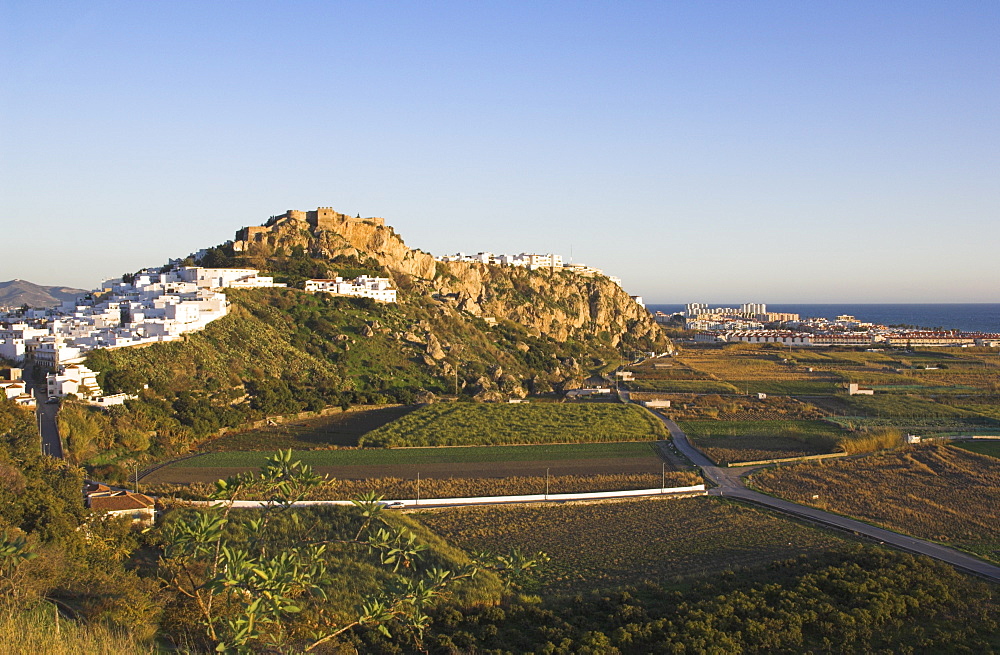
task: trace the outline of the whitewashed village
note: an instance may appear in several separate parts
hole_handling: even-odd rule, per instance
[[[176,260],[161,268],[146,268],[134,274],[108,280],[88,295],[49,309],[22,309],[0,313],[0,356],[21,366],[30,365],[46,372],[47,400],[52,401],[71,395],[98,406],[123,404],[130,396],[123,394],[105,395],[98,384],[96,374],[82,363],[89,351],[100,348],[109,349],[140,346],[180,339],[186,334],[204,329],[209,323],[227,315],[229,305],[224,289],[286,287],[254,269],[185,266]],[[304,290],[395,303],[397,297],[389,279],[362,275],[354,279],[335,278],[306,280]],[[21,406],[34,407],[38,402],[20,376],[20,369],[14,368],[9,380],[0,381],[0,388],[6,397]]]

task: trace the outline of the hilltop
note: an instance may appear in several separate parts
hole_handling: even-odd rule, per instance
[[[25,280],[16,279],[0,283],[0,307],[19,307],[25,305],[35,308],[44,308],[56,306],[67,300],[72,300],[89,292],[85,290],[62,286],[44,286],[35,284]]]
[[[650,315],[607,277],[583,277],[569,272],[435,261],[429,254],[411,248],[381,219],[350,218],[334,211],[288,212],[260,226],[239,229],[234,241],[201,252],[198,262],[204,266],[257,268],[291,285],[287,288],[226,290],[231,306],[229,314],[179,341],[136,348],[92,351],[86,363],[101,374],[102,387],[109,392],[139,392],[141,398],[124,412],[96,419],[107,424],[76,433],[106,434],[105,443],[69,440],[76,461],[86,461],[100,451],[110,449],[126,458],[147,453],[159,455],[181,452],[227,428],[237,428],[268,416],[357,404],[428,402],[443,394],[481,401],[495,401],[581,387],[589,375],[607,373],[619,365],[624,351],[665,351],[672,347]],[[307,293],[299,288],[305,279],[364,274],[388,276],[398,291],[398,303]]]

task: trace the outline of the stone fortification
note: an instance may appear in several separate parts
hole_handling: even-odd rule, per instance
[[[313,257],[327,259],[340,255],[371,257],[388,271],[396,287],[435,298],[450,310],[483,317],[512,320],[540,334],[563,340],[582,334],[607,333],[610,345],[618,345],[625,336],[644,340],[657,350],[669,348],[669,343],[649,313],[639,305],[620,287],[605,276],[584,277],[568,271],[527,269],[461,262],[437,262],[430,254],[410,249],[383,219],[350,217],[328,208],[319,208],[315,211],[290,211],[272,218],[264,226],[244,228],[237,233],[233,248],[252,256],[269,256],[280,248],[287,252],[296,246],[304,247]]]
[[[386,226],[383,218],[375,217],[366,218],[354,217],[339,213],[330,208],[320,208],[314,211],[289,210],[281,215],[273,217],[263,226],[245,227],[237,232],[233,249],[251,255],[269,256],[280,248],[289,251],[296,246],[302,246],[314,257],[327,259],[342,255],[374,258],[395,277],[402,275],[428,280],[433,279],[436,269],[434,259],[428,254],[409,249],[390,226]]]

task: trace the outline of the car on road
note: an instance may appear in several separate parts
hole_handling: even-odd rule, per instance
[[[404,501],[392,501],[384,503],[384,506],[388,509],[403,509],[406,505]]]

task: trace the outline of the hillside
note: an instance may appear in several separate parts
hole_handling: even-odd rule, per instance
[[[88,293],[86,290],[60,286],[40,286],[24,280],[15,279],[5,282],[0,282],[0,307],[20,307],[24,305],[34,308],[46,308],[56,306],[67,300],[71,300]]]
[[[604,333],[612,346],[631,340],[643,340],[666,347],[666,339],[648,312],[631,300],[628,294],[606,277],[586,278],[567,271],[548,272],[480,264],[436,262],[430,254],[407,247],[400,236],[380,218],[354,218],[321,208],[314,212],[289,211],[268,221],[264,226],[244,228],[238,231],[234,243],[215,251],[242,264],[270,270],[289,268],[286,262],[289,253],[326,264],[328,268],[337,269],[338,264],[364,261],[384,271],[401,290],[408,291],[410,296],[432,296],[444,307],[455,309],[461,316],[509,319],[535,332],[561,341],[578,336],[586,337]]]
[[[423,402],[458,392],[463,397],[485,402],[576,388],[591,374],[607,372],[620,364],[623,350],[669,350],[670,344],[648,314],[608,278],[586,278],[567,273],[462,264],[440,265],[425,253],[407,248],[391,228],[371,219],[338,218],[311,222],[291,213],[263,227],[239,230],[237,242],[209,250],[202,262],[207,265],[254,266],[296,284],[306,277],[379,273],[391,276],[399,292],[399,304],[380,304],[368,299],[312,295],[296,289],[227,290],[232,306],[229,315],[178,342],[91,353],[87,364],[101,373],[102,385],[108,392],[141,392],[141,399],[109,417],[76,417],[84,423],[98,421],[103,425],[69,429],[69,447],[78,461],[91,461],[104,450],[103,460],[182,452],[226,427],[238,427],[265,417],[338,405]],[[73,439],[73,434],[106,434],[102,439]]]

